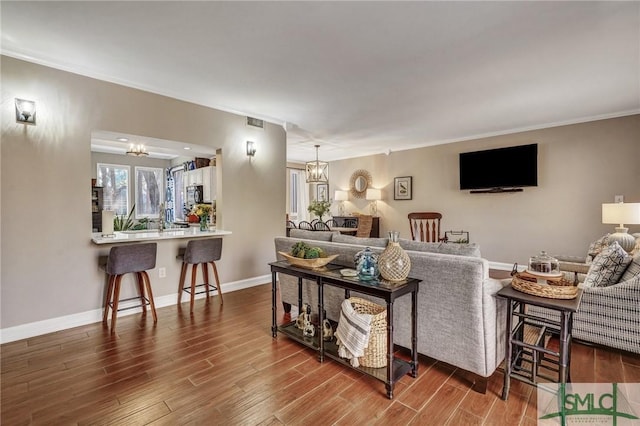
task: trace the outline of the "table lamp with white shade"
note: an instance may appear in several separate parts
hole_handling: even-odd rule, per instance
[[[382,198],[380,189],[368,188],[366,191],[365,199],[369,201],[371,201],[370,206],[370,211],[372,216],[376,216],[377,214],[377,200],[381,200]]]
[[[338,203],[338,215],[340,216],[344,216],[345,212],[344,211],[344,201],[348,201],[348,191],[336,190],[334,194],[334,200],[339,202]]]
[[[624,228],[624,224],[640,224],[640,203],[604,203],[602,206],[602,224],[620,224],[615,228],[616,232],[609,235],[610,242],[617,241],[625,251],[629,252],[635,247],[635,239],[632,235],[628,234],[628,228]]]

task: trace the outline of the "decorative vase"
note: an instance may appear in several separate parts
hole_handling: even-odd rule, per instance
[[[207,231],[208,229],[208,216],[206,215],[202,215],[200,218],[200,223],[199,221],[200,227],[200,231]]]
[[[387,246],[378,259],[378,267],[381,276],[386,280],[394,282],[401,281],[407,278],[411,267],[410,259],[407,253],[399,246],[399,232],[395,231],[391,231],[389,234],[389,241]]]
[[[370,248],[366,247],[365,249],[359,252],[355,256],[355,262],[359,280],[363,281],[367,281],[376,280],[379,274],[378,265],[378,255],[372,252]]]

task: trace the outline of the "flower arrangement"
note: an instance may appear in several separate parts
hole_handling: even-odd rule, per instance
[[[210,215],[213,211],[212,205],[207,204],[195,204],[192,208],[188,216],[196,216],[199,218],[200,226],[200,231],[206,231],[208,228],[208,224]]]
[[[314,214],[319,217],[320,221],[322,221],[322,216],[329,212],[331,205],[331,201],[323,200],[313,200],[308,207],[308,211]]]
[[[195,204],[192,208],[189,214],[192,214],[197,216],[201,219],[204,217],[209,217],[213,210],[211,205],[207,204]]]

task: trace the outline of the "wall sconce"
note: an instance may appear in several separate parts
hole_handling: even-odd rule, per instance
[[[381,189],[376,189],[370,188],[366,190],[366,197],[365,195],[366,200],[367,200],[371,201],[370,206],[370,211],[372,216],[376,216],[377,214],[377,200],[381,200],[382,198]]]
[[[29,124],[36,125],[36,108],[35,101],[25,100],[16,98],[15,100],[16,122]]]
[[[246,152],[247,156],[251,157],[255,156],[256,150],[255,142],[251,141],[246,141]]]
[[[338,203],[338,214],[339,216],[343,216],[345,215],[344,206],[344,201],[348,200],[348,191],[336,190],[334,194],[334,200],[339,202]]]

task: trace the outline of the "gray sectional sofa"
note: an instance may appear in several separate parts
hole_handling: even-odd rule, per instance
[[[480,256],[480,249],[474,244],[424,243],[401,239],[400,243],[411,259],[410,276],[421,279],[418,295],[418,352],[424,355],[474,374],[468,375],[475,383],[474,389],[485,393],[487,380],[495,371],[504,358],[506,303],[494,294],[510,281],[490,279],[488,262]],[[277,251],[288,252],[297,241],[304,240],[310,245],[321,247],[329,254],[339,254],[335,262],[354,268],[354,254],[368,246],[375,252],[381,253],[387,245],[387,238],[358,238],[331,232],[292,230],[291,237],[275,237],[275,249],[278,260],[285,260]],[[411,299],[409,294],[396,301],[394,307],[394,344],[407,348],[411,348]],[[338,321],[339,317],[339,307],[345,293],[336,287],[324,286],[324,302],[328,318]],[[297,278],[282,274],[278,277],[282,301],[295,306],[298,302]],[[312,307],[317,307],[317,289],[315,283],[305,280],[303,284],[303,303],[310,303]],[[383,305],[383,301],[363,295],[358,295]]]

